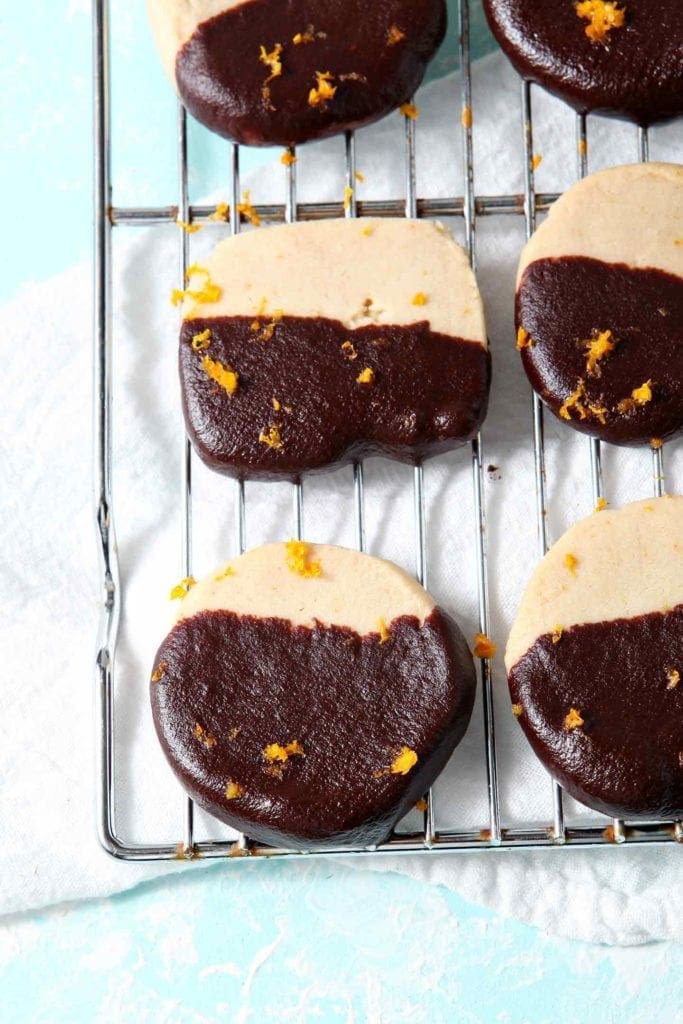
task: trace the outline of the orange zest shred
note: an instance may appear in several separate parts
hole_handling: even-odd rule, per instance
[[[276,43],[272,51],[268,52],[263,44],[259,48],[259,61],[269,69],[270,73],[263,83],[262,88],[262,99],[265,105],[272,110],[275,109],[271,102],[271,95],[270,82],[282,75],[282,63],[280,57],[283,50],[282,44]]]
[[[594,376],[599,377],[601,373],[600,361],[607,357],[614,349],[617,343],[613,338],[611,329],[603,331],[598,331],[595,337],[584,342],[583,345],[587,356],[586,371],[589,376]]]
[[[420,292],[415,293],[410,303],[415,306],[422,306],[427,305],[428,299],[425,293],[420,291]]]
[[[262,430],[259,435],[259,441],[272,449],[278,450],[284,447],[279,428],[277,425],[271,425],[266,429]]]
[[[553,628],[552,634],[551,635],[552,643],[556,644],[560,641],[564,631],[564,627],[560,624],[556,624]]]
[[[406,102],[400,106],[399,110],[401,114],[411,120],[416,120],[419,116],[419,108],[415,104]]]
[[[517,331],[516,344],[516,348],[521,351],[523,349],[532,347],[534,343],[531,337],[527,331],[523,326],[520,326]]]
[[[357,353],[353,344],[350,340],[347,340],[341,344],[341,349],[346,359],[350,360],[354,360],[358,357],[358,353]]]
[[[618,411],[624,413],[628,412],[639,406],[643,406],[652,400],[653,395],[652,390],[653,381],[650,379],[631,391],[631,396],[620,401],[617,406]]]
[[[369,225],[366,225],[361,232],[363,236],[368,237],[373,234],[374,230],[373,226]]]
[[[586,19],[589,23],[585,28],[585,33],[592,43],[604,41],[610,30],[624,26],[625,10],[618,7],[616,2],[609,0],[579,0],[575,5],[575,11],[579,18]]]
[[[585,419],[587,415],[585,406],[582,400],[586,397],[584,380],[578,379],[576,390],[564,401],[559,410],[560,417],[566,420],[571,420],[571,410],[575,409],[581,420]]]
[[[364,385],[368,385],[373,383],[375,379],[375,371],[370,367],[365,367],[358,375],[356,379],[357,383]]]
[[[211,329],[208,328],[197,334],[193,335],[191,345],[194,351],[198,352],[203,351],[209,348],[211,341]]]
[[[202,230],[203,226],[202,224],[197,224],[185,221],[181,219],[177,219],[175,223],[179,227],[187,233],[190,234],[198,232]]]
[[[597,501],[593,511],[598,512],[605,510],[609,505],[609,501],[602,496],[600,496]]]
[[[293,45],[299,45],[313,43],[316,37],[319,38],[326,38],[327,34],[324,32],[316,32],[314,26],[312,25],[308,25],[305,32],[297,32],[292,39]]]
[[[578,560],[574,554],[567,552],[564,557],[564,565],[573,576],[576,575],[576,567],[578,564]]]
[[[535,172],[538,168],[542,162],[543,158],[541,154],[535,154],[532,158],[532,168]]]
[[[196,723],[193,732],[193,736],[203,744],[208,749],[210,749],[216,745],[216,740],[214,736],[209,733],[202,727],[200,723]]]
[[[271,403],[274,411],[279,412],[282,408],[281,402],[277,398],[273,396],[271,400]]]
[[[396,24],[392,24],[388,30],[387,39],[387,46],[392,46],[396,45],[404,39],[405,39],[405,33]]]
[[[216,205],[215,212],[211,214],[208,219],[212,221],[225,222],[229,219],[230,209],[226,202],[221,202]]]
[[[295,155],[291,150],[287,149],[282,154],[280,158],[280,162],[285,166],[290,166],[296,163],[298,158]]]
[[[168,666],[167,662],[162,660],[158,664],[155,668],[151,676],[151,682],[159,682],[163,678],[166,673]]]
[[[564,718],[564,728],[569,731],[582,727],[585,723],[580,711],[580,710],[572,707]]]
[[[473,126],[473,117],[472,108],[469,106],[464,106],[462,110],[461,117],[461,123],[464,128],[469,129]]]
[[[406,746],[402,746],[395,756],[390,766],[390,773],[393,774],[407,775],[418,762],[418,757],[415,751]]]
[[[391,634],[389,629],[384,618],[380,617],[378,620],[378,630],[380,638],[380,644],[383,644],[389,641],[391,637]]]
[[[354,176],[357,181],[361,183],[365,182],[366,179],[364,174],[357,170],[354,172]]]
[[[227,564],[223,571],[218,574],[214,577],[215,582],[219,582],[235,574],[235,570],[231,564]]]
[[[227,800],[239,799],[243,794],[243,789],[237,782],[230,780],[227,784],[225,790],[225,796]]]
[[[328,102],[334,98],[338,87],[332,84],[334,77],[330,71],[322,72],[316,71],[316,85],[310,89],[308,97],[308,105],[312,107],[318,107],[325,109]]]
[[[586,138],[580,138],[577,145],[579,155],[584,156],[587,154],[588,147]]]
[[[293,740],[289,744],[283,745],[276,743],[269,744],[263,748],[262,754],[265,760],[270,764],[287,762],[290,757],[295,756],[305,756],[304,749],[298,740]]]
[[[523,713],[523,707],[521,703],[512,703],[511,708],[512,712],[515,717],[520,717]]]
[[[347,185],[344,189],[343,207],[345,211],[350,209],[352,199],[354,195],[354,191],[353,187]]]
[[[210,356],[206,355],[202,358],[201,364],[204,371],[209,378],[217,383],[227,394],[232,395],[237,391],[239,384],[239,374],[232,370],[230,366],[224,364],[217,360],[213,360]]]
[[[310,559],[311,545],[306,542],[292,539],[286,545],[286,564],[290,571],[304,578],[312,578],[322,576],[322,569],[320,561]]]
[[[187,298],[193,299],[198,304],[217,302],[222,295],[222,289],[211,280],[209,269],[194,263],[186,272],[186,278],[189,282],[192,277],[199,276],[204,278],[204,282],[199,288],[173,289],[171,296],[171,305],[178,306]]]
[[[415,804],[415,809],[419,812],[425,812],[428,808],[427,800],[424,798],[420,798]]]
[[[170,600],[174,600],[183,599],[196,583],[196,579],[192,576],[188,576],[182,580],[171,589],[170,594]]]
[[[669,690],[675,689],[680,683],[681,675],[679,670],[671,666],[666,668],[667,688]]]
[[[244,190],[242,198],[242,202],[237,205],[237,211],[243,218],[255,227],[260,226],[261,222],[260,217],[256,210],[251,203],[251,195],[249,190]]]
[[[496,644],[484,633],[479,632],[475,635],[473,651],[474,656],[482,659],[491,658],[495,655],[497,648]]]
[[[282,309],[278,309],[273,312],[271,320],[264,326],[258,340],[267,341],[271,341],[278,323],[282,320],[284,313]],[[261,329],[261,324],[258,320],[251,323],[251,331],[257,331]]]

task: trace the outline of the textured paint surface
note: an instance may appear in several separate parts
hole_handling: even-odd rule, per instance
[[[392,874],[382,876],[325,864],[280,863],[245,865],[240,874],[219,868],[202,875],[147,885],[123,897],[52,910],[0,929],[0,986],[3,992],[3,1018],[13,1024],[72,1024],[199,1024],[260,1022],[343,1024],[590,1024],[647,1024],[658,1019],[680,1024],[683,1001],[683,951],[672,943],[618,950],[546,938],[535,930],[476,908],[449,892]]]

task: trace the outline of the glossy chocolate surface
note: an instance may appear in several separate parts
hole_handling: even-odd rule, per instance
[[[471,714],[476,684],[472,658],[459,629],[436,608],[421,627],[414,617],[400,617],[390,624],[390,638],[382,643],[377,633],[362,637],[345,627],[297,627],[282,619],[240,616],[224,611],[203,612],[179,622],[160,646],[154,666],[164,665],[163,678],[150,684],[154,721],[164,752],[183,786],[200,805],[221,820],[263,842],[297,848],[347,843],[370,844],[384,840],[393,826],[429,788],[464,733]],[[304,752],[270,765],[263,752],[270,743],[285,746],[296,740]],[[404,745],[417,753],[417,763],[406,775],[390,772],[389,765]],[[226,784],[238,783],[242,795],[226,799]]]
[[[490,355],[484,346],[430,332],[427,321],[409,326],[372,326],[349,330],[336,320],[285,317],[276,323],[268,340],[260,340],[268,321],[261,320],[261,330],[254,331],[251,317],[221,317],[184,321],[180,342],[180,376],[187,431],[199,455],[213,469],[244,478],[296,479],[301,473],[333,467],[367,455],[379,454],[410,462],[457,447],[475,435],[486,413],[490,375]],[[238,390],[231,395],[210,380],[201,365],[205,354],[240,373]],[[210,328],[212,341],[206,353],[192,350],[192,336]],[[271,426],[277,426],[283,447],[269,447],[258,439]],[[366,367],[375,373],[371,384],[358,383],[357,378]],[[274,411],[273,397],[282,407]],[[341,348],[349,340],[354,349]]]
[[[222,136],[249,145],[288,145],[324,137],[374,121],[408,101],[421,82],[428,63],[444,37],[446,22],[445,0],[377,0],[371,4],[357,0],[250,0],[199,25],[176,56],[176,78],[182,101],[197,119]],[[316,72],[331,73],[334,97],[313,107],[309,102],[309,91],[316,86]],[[266,83],[271,71],[259,58],[261,45],[271,54],[280,45],[281,74]],[[312,41],[293,44],[294,36],[311,28]]]
[[[630,818],[680,818],[683,813],[683,604],[669,612],[576,626],[564,631],[556,644],[550,634],[540,637],[511,670],[508,677],[512,702],[523,706],[519,721],[536,754],[552,774],[577,800],[605,814]],[[564,720],[571,708],[578,710],[585,723],[580,728],[566,729]],[[669,672],[676,668],[681,680],[672,687]]]
[[[678,116],[683,112],[683,21],[680,0],[626,0],[616,5],[625,12],[624,25],[610,30],[601,41],[591,41],[585,31],[590,21],[577,16],[575,0],[484,0],[484,7],[493,33],[518,73],[555,93],[579,111],[594,111],[622,117],[644,125]]]
[[[516,300],[516,323],[523,326],[535,344],[522,350],[522,362],[532,385],[556,416],[565,400],[576,390],[579,380],[584,380],[586,398],[581,401],[586,416],[582,420],[576,407],[568,409],[571,418],[565,422],[580,431],[620,445],[672,437],[683,429],[683,279],[654,269],[635,269],[622,264],[610,264],[582,257],[538,260],[527,267],[518,288]],[[610,329],[617,347],[598,363],[598,372],[587,373],[586,341]],[[618,404],[651,379],[652,400],[620,411]],[[604,423],[587,405],[603,410]]]

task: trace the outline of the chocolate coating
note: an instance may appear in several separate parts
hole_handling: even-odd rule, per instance
[[[251,317],[221,317],[184,321],[181,332],[179,366],[186,427],[195,449],[208,466],[232,476],[245,478],[296,479],[301,473],[331,468],[374,453],[410,462],[454,448],[474,436],[486,414],[490,376],[490,356],[485,346],[430,332],[427,321],[408,326],[369,326],[351,330],[332,319],[285,317],[278,321],[270,340],[260,341]],[[231,396],[210,380],[202,368],[201,355],[191,348],[192,336],[208,327],[212,331],[208,355],[239,373],[239,389]],[[270,448],[259,440],[259,434],[270,425],[278,425],[283,447]],[[368,366],[376,374],[372,384],[359,384],[356,377]],[[349,360],[341,346],[350,340],[358,357]],[[283,408],[276,413],[271,402],[275,396]]]
[[[211,814],[253,838],[269,844],[305,848],[346,843],[368,845],[383,841],[396,823],[431,785],[467,728],[475,693],[475,675],[470,652],[458,628],[436,608],[422,625],[411,615],[393,620],[390,638],[382,644],[377,633],[362,637],[344,627],[297,627],[282,619],[239,616],[227,611],[204,612],[180,621],[162,643],[154,664],[166,663],[162,679],[150,684],[154,724],[170,765],[190,795]],[[305,756],[292,756],[274,772],[264,757],[264,748],[271,743],[287,744],[297,740]],[[414,750],[419,760],[407,775],[386,771],[402,745]],[[227,781],[238,782],[243,794],[237,799],[226,800]],[[197,724],[216,741],[208,746],[194,735]]]
[[[445,0],[377,0],[372,5],[356,0],[250,0],[199,25],[176,56],[176,79],[181,97],[190,113],[220,135],[248,145],[289,145],[324,137],[375,121],[408,100],[421,82],[428,63],[443,39],[446,25]],[[309,92],[316,84],[316,72],[331,72],[336,93],[327,103],[312,107],[308,102]],[[271,53],[278,42],[283,48],[281,58],[282,74],[268,82],[269,97],[263,98],[263,87],[271,71],[259,59],[260,47]],[[312,42],[294,45],[291,39],[312,25],[316,34]],[[405,36],[390,46],[389,31],[395,25]]]
[[[578,111],[593,111],[625,118],[644,125],[678,116],[683,112],[683,22],[679,0],[661,0],[655,5],[649,0],[625,0],[617,6],[625,12],[624,26],[611,29],[602,41],[592,42],[585,33],[588,21],[577,15],[574,0],[484,0],[484,8],[493,34],[519,74],[540,84],[563,99]]]
[[[576,410],[570,410],[569,424],[577,430],[620,445],[673,437],[683,429],[683,279],[655,269],[641,269],[580,257],[568,257],[560,259],[541,259],[527,266],[518,287],[516,299],[516,323],[523,326],[535,343],[521,351],[523,363],[532,386],[555,414],[583,379],[588,403],[604,409],[605,424],[591,411],[581,420]],[[615,349],[599,362],[599,374],[588,375],[585,342],[608,328],[617,342]],[[652,380],[652,400],[620,412],[617,405],[648,380]]]
[[[549,633],[539,638],[508,673],[512,701],[523,706],[519,721],[537,756],[567,791],[579,801],[602,813],[636,820],[652,818],[675,819],[683,816],[683,604],[669,612],[576,626],[564,631],[556,644]],[[568,731],[563,722],[571,707],[579,711],[585,725]],[[681,683],[669,688],[667,671],[675,667],[681,672]]]

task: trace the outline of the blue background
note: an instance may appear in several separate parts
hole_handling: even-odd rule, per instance
[[[315,862],[216,866],[200,874],[144,885],[132,893],[76,906],[63,906],[4,922],[0,927],[1,1017],[12,1024],[43,1021],[193,1024],[218,1021],[390,1022],[472,1022],[512,1024],[683,1021],[683,958],[680,947],[669,943],[623,950],[558,940],[474,906],[442,888],[422,886],[411,879]],[[4,298],[91,254],[90,11],[86,0],[31,1],[3,11],[0,76],[4,105],[3,222],[6,246],[12,249],[0,286]],[[153,53],[141,2],[117,0],[114,28],[115,203],[175,203],[175,109],[168,85]],[[225,182],[226,144],[192,125],[193,167],[192,194],[195,198]],[[477,53],[493,46],[477,9],[473,30]],[[453,46],[443,48],[431,72],[439,75],[454,65]],[[270,156],[261,150],[248,155],[244,168]]]

